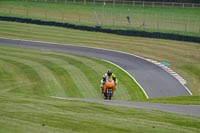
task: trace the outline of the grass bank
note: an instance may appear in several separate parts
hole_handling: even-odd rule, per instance
[[[120,133],[141,132],[158,133],[178,132],[185,133],[197,133],[200,131],[200,127],[199,125],[200,121],[199,117],[196,117],[180,115],[157,111],[139,109],[124,107],[123,108],[114,106],[103,105],[91,103],[72,101],[59,100],[55,99],[26,95],[6,93],[0,93],[0,112],[1,116],[0,125],[0,132],[13,133],[11,132],[20,133],[25,133],[28,131],[31,133],[40,132],[38,133],[46,132],[50,133],[57,132],[62,132],[75,133],[79,132],[84,133],[103,133],[101,132]]]

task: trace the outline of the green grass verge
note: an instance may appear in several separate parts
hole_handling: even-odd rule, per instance
[[[184,104],[182,103],[189,105],[200,105],[200,96],[198,95],[195,95],[191,96],[183,96],[175,97],[159,98],[153,98],[148,100],[148,102],[161,103],[165,103],[165,104],[169,103],[174,104]]]
[[[111,68],[116,74],[119,80],[118,87],[114,99],[123,100],[132,100],[141,101],[145,100],[145,96],[137,85],[133,81],[130,77],[117,67],[105,62],[95,59],[84,57],[61,53],[57,53],[24,49],[0,46],[0,50],[1,72],[0,79],[4,79],[1,81],[0,89],[1,91],[31,95],[46,96],[76,97],[95,98],[102,98],[101,94],[101,90],[99,86],[101,78],[108,68]]]
[[[68,3],[67,4],[59,3],[30,2],[24,1],[12,1],[14,0],[8,1],[2,0],[0,3],[0,15],[7,16],[13,16],[29,18],[46,20],[50,20],[62,22],[66,22],[81,25],[95,26],[99,22],[102,26],[102,28],[121,29],[130,29],[143,30],[151,32],[159,32],[180,34],[185,35],[196,36],[200,36],[199,32],[199,28],[200,14],[198,8],[190,8],[168,7],[165,8],[161,7],[144,7],[146,8],[140,7],[125,6],[119,5],[120,6],[105,5],[107,6],[100,5],[86,4],[88,5]],[[130,16],[131,20],[131,24],[128,24],[126,16]]]
[[[62,132],[75,133],[79,132],[84,133],[100,133],[104,132],[117,133],[128,133],[133,132],[140,133],[138,132],[159,133],[177,132],[186,133],[198,133],[200,130],[200,121],[199,117],[196,117],[180,115],[157,111],[149,110],[138,109],[125,107],[121,108],[121,107],[112,106],[90,103],[74,101],[59,100],[50,98],[41,97],[7,93],[3,92],[4,93],[0,93],[0,112],[1,116],[0,123],[0,132],[9,133],[28,133],[26,132],[33,133],[37,132],[40,133],[47,132],[45,133]]]

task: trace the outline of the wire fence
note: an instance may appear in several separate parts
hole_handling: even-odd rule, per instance
[[[187,16],[183,14],[179,15],[173,13],[157,12],[150,12],[143,10],[136,10],[133,8],[112,8],[105,5],[99,6],[84,6],[87,11],[83,10],[77,10],[77,8],[71,8],[67,10],[58,10],[58,8],[53,9],[42,8],[20,7],[8,7],[0,6],[0,15],[5,16],[13,16],[26,18],[30,18],[44,20],[52,21],[65,22],[74,24],[94,26],[105,26],[113,28],[117,28],[122,27],[128,29],[143,29],[159,30],[163,30],[183,32],[200,33],[200,16],[191,14]],[[66,0],[51,0],[53,2],[60,2]],[[44,0],[33,0],[39,2],[44,2]],[[45,0],[46,2],[50,2],[50,0]]]
[[[53,3],[74,3],[91,4],[106,4],[115,5],[132,6],[137,6],[148,7],[146,6],[151,7],[181,7],[185,8],[189,7],[196,8],[200,8],[200,4],[196,3],[185,3],[169,2],[155,2],[141,1],[137,1],[121,0],[27,0],[30,1],[38,2]]]
[[[188,16],[179,16],[172,14],[168,14],[168,15],[161,13],[148,13],[140,11],[134,11],[134,9],[130,9],[124,10],[114,11],[110,9],[106,8],[107,9],[95,9],[98,15],[98,22],[97,20],[95,21],[103,25],[122,26],[138,28],[146,29],[165,30],[171,30],[187,32],[193,32],[200,33],[200,17]]]

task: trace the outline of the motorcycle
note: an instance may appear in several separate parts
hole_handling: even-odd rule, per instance
[[[103,90],[104,94],[106,100],[111,100],[112,97],[115,89],[115,84],[114,80],[109,79],[108,78],[105,82]]]

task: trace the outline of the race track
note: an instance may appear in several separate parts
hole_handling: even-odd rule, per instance
[[[107,60],[117,65],[122,68],[129,73],[129,75],[135,78],[138,83],[142,88],[147,98],[170,96],[190,95],[190,93],[178,80],[158,66],[142,58],[132,55],[115,51],[110,51],[102,49],[97,49],[93,48],[76,46],[70,45],[61,45],[49,43],[42,42],[38,42],[19,40],[12,39],[0,38],[0,45],[13,46],[29,48],[35,48],[45,50],[59,51],[92,57],[95,57],[100,59]],[[122,101],[112,100],[110,101],[98,99],[72,98],[56,97],[52,96],[52,98],[56,98],[68,100],[75,100],[89,102],[93,102],[101,104],[132,107],[139,108],[151,109],[174,113],[189,115],[196,116],[200,116],[200,106],[198,105],[192,106],[194,105],[186,105],[158,104],[154,103],[136,102]]]
[[[190,93],[185,86],[180,83],[177,79],[167,72],[160,67],[140,57],[126,53],[119,52],[115,51],[111,51],[103,49],[99,49],[95,48],[85,47],[70,45],[61,45],[49,43],[28,41],[0,38],[0,45],[18,46],[23,47],[30,48],[34,48],[46,50],[59,51],[70,53],[87,56],[91,57],[95,57],[101,59],[109,61],[115,64],[123,69],[127,72],[128,72],[131,77],[137,81],[138,84],[142,89],[147,98],[163,97],[168,96],[177,96],[190,95]]]

